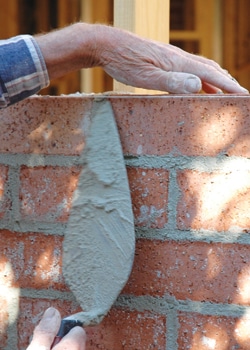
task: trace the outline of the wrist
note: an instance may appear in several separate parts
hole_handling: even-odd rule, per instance
[[[75,33],[79,40],[79,42],[77,46],[77,49],[78,53],[77,54],[81,63],[81,67],[79,68],[89,68],[94,67],[100,65],[97,52],[98,46],[96,31],[96,28],[98,25],[80,22],[75,24],[74,23],[75,29]]]
[[[94,34],[94,38],[95,46],[93,53],[94,53],[93,60],[95,66],[98,66],[103,67],[109,62],[110,58],[110,55],[111,57],[115,48],[116,51],[119,47],[119,44],[117,47],[115,41],[115,35],[114,35],[117,30],[118,29],[107,25],[99,24],[95,24],[91,26]],[[114,48],[115,45],[116,47]]]
[[[50,32],[51,33],[34,36],[36,41],[39,46],[45,61],[50,78],[52,79],[64,76],[66,73],[81,69],[82,68],[88,68],[96,65],[95,52],[96,47],[94,29],[91,24],[77,23],[68,27]]]

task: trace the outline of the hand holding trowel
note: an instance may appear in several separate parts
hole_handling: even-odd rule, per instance
[[[81,325],[85,326],[98,324],[108,312],[124,286],[130,274],[133,261],[135,241],[132,208],[126,170],[118,133],[110,102],[106,99],[94,102],[93,111],[90,122],[90,126],[86,138],[86,144],[82,156],[83,169],[80,176],[77,189],[74,194],[71,213],[65,233],[63,249],[63,273],[66,281],[77,300],[84,311],[63,319],[58,337],[63,337],[74,325]]]

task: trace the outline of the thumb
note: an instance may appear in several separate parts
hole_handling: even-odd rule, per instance
[[[41,320],[37,326],[35,328],[32,341],[27,350],[39,350],[37,349],[49,350],[57,333],[60,326],[61,317],[59,311],[52,307],[49,307],[45,312]]]
[[[202,86],[201,80],[196,76],[192,74],[177,72],[166,72],[162,73],[162,79],[164,78],[166,86],[166,91],[170,92],[171,93],[181,93],[179,94],[185,93],[183,94],[190,93],[197,93],[201,90]]]

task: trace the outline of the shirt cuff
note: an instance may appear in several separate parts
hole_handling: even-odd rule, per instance
[[[0,108],[17,102],[37,93],[43,88],[49,85],[49,78],[45,62],[40,49],[37,43],[33,37],[29,35],[21,35],[7,40],[0,40]]]

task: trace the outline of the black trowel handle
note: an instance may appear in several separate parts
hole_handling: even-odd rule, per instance
[[[51,349],[57,344],[58,344],[63,337],[73,328],[77,326],[83,327],[83,323],[81,321],[73,319],[67,318],[64,319],[62,319],[60,327],[58,332],[55,338],[51,347]]]

